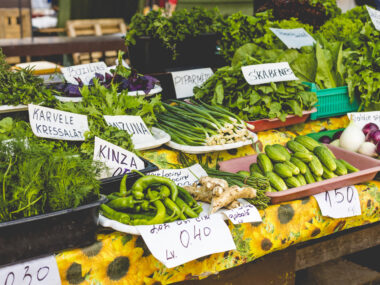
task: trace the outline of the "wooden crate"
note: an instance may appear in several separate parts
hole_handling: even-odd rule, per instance
[[[21,9],[21,19],[20,17],[20,13],[19,9],[15,8],[0,8],[0,38],[21,38],[21,24],[23,29],[23,37],[31,37],[31,21],[30,16],[29,9]]]

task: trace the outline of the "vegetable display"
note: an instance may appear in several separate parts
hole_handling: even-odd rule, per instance
[[[180,101],[174,101],[175,106],[163,103],[167,111],[158,115],[158,121],[157,126],[170,134],[172,141],[180,144],[193,146],[212,145],[220,145],[249,140],[253,138],[253,134],[247,129],[247,125],[239,117],[228,111],[217,106],[211,106],[201,101],[197,102],[192,99],[191,104]]]
[[[121,181],[119,192],[114,192],[106,197],[110,200],[105,204],[101,205],[101,213],[106,217],[124,224],[135,225],[147,225],[160,224],[168,222],[172,222],[179,219],[196,218],[203,209],[184,188],[176,185],[173,181],[168,178],[151,175],[144,176],[140,178],[127,190],[127,175],[125,175]]]
[[[0,222],[4,222],[79,206],[94,201],[98,199],[100,183],[96,178],[101,169],[100,165],[95,163],[90,159],[81,158],[71,151],[52,151],[47,148],[29,141],[26,143],[24,139],[16,138],[10,141],[1,141],[0,156],[0,185],[2,185],[0,199]]]
[[[258,64],[261,63],[254,59],[249,59],[236,65],[223,67],[219,69],[200,87],[194,87],[195,98],[200,99],[209,104],[226,109],[247,121],[271,118],[278,118],[282,121],[285,121],[286,117],[291,114],[302,116],[302,111],[311,109],[317,102],[317,98],[314,92],[307,91],[307,87],[298,81],[271,83],[251,86],[245,80],[241,70],[242,65]]]
[[[281,191],[309,184],[349,173],[359,171],[347,162],[341,159],[336,159],[335,155],[324,145],[307,136],[299,136],[292,140],[287,142],[286,147],[278,144],[265,146],[265,153],[260,153],[257,157],[257,162],[250,165],[250,176],[267,177],[273,189],[277,191]]]

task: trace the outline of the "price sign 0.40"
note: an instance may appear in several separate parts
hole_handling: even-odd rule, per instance
[[[321,210],[323,216],[328,216],[334,218],[343,218],[361,215],[361,210],[359,197],[357,189],[353,186],[349,186],[329,191],[315,195],[314,196],[316,199]]]

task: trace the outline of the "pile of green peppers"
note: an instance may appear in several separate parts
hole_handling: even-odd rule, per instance
[[[168,178],[150,175],[143,176],[136,181],[130,189],[127,189],[126,183],[127,181],[127,174],[122,178],[119,192],[115,192],[107,196],[108,200],[106,204],[101,205],[101,214],[108,218],[125,224],[134,225],[151,225],[172,222],[179,219],[184,220],[188,218],[195,218],[199,216],[202,208],[185,189],[176,185],[173,181]]]

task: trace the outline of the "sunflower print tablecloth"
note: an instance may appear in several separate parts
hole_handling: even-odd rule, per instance
[[[313,197],[303,199],[270,206],[266,209],[260,211],[263,221],[259,223],[247,223],[239,225],[228,224],[238,250],[209,255],[171,269],[166,268],[163,264],[154,258],[140,236],[135,236],[100,228],[97,237],[97,242],[86,248],[63,251],[56,256],[62,284],[165,284],[192,279],[201,279],[224,270],[249,262],[269,253],[283,249],[295,244],[327,235],[350,228],[380,221],[380,182],[373,181],[357,186],[361,203],[362,215],[344,219],[333,219],[322,216],[316,201]],[[143,155],[161,168],[171,168],[191,162],[200,162],[215,165],[218,161],[256,153],[253,146],[247,146],[237,150],[208,154],[199,156],[182,154],[165,148],[143,152]],[[302,134],[345,127],[348,122],[346,117],[335,119],[321,120],[277,130],[272,130],[258,133],[259,139],[263,144],[284,143],[298,134]]]

